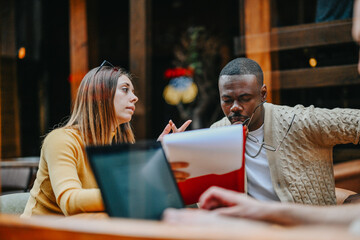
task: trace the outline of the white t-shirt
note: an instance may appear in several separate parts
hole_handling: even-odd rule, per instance
[[[264,129],[263,124],[259,129],[249,132],[252,135],[258,139],[260,143],[255,143],[247,139],[246,143],[245,162],[245,166],[247,177],[247,186],[248,194],[256,199],[268,201],[280,201],[274,190],[271,179],[270,171],[267,157],[266,153],[266,149],[262,148],[260,154],[254,158],[250,157],[247,153],[254,155],[258,152],[260,148],[264,138]]]

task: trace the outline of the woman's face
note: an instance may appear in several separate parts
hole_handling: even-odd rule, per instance
[[[131,120],[135,110],[135,104],[138,100],[138,98],[134,93],[134,88],[131,81],[130,80],[127,76],[123,75],[119,77],[115,94],[114,99],[114,105],[116,116],[119,125],[120,124],[126,123]]]

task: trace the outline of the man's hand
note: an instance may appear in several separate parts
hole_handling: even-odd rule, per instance
[[[249,131],[247,126],[246,125],[244,126],[245,136],[247,136],[249,132]]]
[[[163,131],[158,138],[157,141],[162,141],[163,137],[171,132],[176,133],[185,131],[188,126],[189,126],[192,121],[193,120],[188,120],[179,128],[177,128],[175,124],[174,124],[171,119],[168,124],[166,126]]]
[[[352,34],[354,41],[360,43],[360,0],[355,0],[353,11],[353,21],[352,30]]]
[[[353,13],[353,21],[352,30],[352,34],[354,41],[360,44],[360,0],[355,0],[354,4]],[[358,70],[358,72],[360,75],[360,50],[359,52]]]
[[[186,180],[189,176],[189,173],[182,171],[177,170],[179,169],[188,167],[189,163],[185,162],[173,162],[171,163],[170,164],[173,172],[174,178],[175,178],[177,182],[181,182]]]

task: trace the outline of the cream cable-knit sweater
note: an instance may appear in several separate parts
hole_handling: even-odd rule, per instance
[[[275,152],[267,151],[267,154],[272,181],[275,191],[281,201],[309,204],[318,205],[331,205],[336,204],[335,189],[333,170],[333,160],[332,151],[334,145],[350,143],[358,144],[360,136],[360,110],[354,109],[331,109],[315,108],[314,106],[306,107],[299,105],[292,107],[276,105],[265,103],[264,140],[267,144],[277,147],[284,136],[295,113],[296,115],[293,125],[279,150]],[[210,128],[231,125],[228,119],[226,117],[213,124]]]

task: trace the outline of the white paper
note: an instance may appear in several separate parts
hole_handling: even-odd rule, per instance
[[[188,131],[180,133],[165,135],[162,143],[164,150],[169,162],[189,162],[189,167],[180,169],[189,173],[191,178],[209,174],[224,174],[242,168],[243,144],[243,125],[232,125],[232,126],[210,129],[204,129]]]

